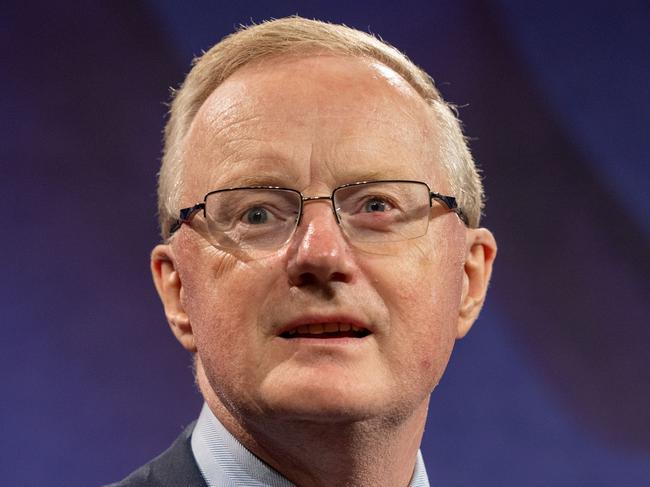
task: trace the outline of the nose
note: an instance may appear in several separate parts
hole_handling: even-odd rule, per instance
[[[349,282],[352,278],[354,264],[350,250],[332,211],[331,201],[323,198],[318,200],[308,200],[303,208],[303,216],[288,248],[288,255],[287,270],[290,284],[294,286],[325,285],[332,282]]]

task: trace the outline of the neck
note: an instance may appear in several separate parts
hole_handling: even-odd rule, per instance
[[[333,485],[351,487],[383,487],[408,486],[412,476],[426,418],[428,399],[409,416],[398,418],[375,418],[361,421],[317,422],[264,417],[259,421],[234,417],[214,395],[206,395],[208,406],[225,427],[250,451],[299,487],[321,487]]]

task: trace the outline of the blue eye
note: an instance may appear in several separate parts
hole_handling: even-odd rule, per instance
[[[369,200],[364,203],[364,211],[369,212],[385,212],[387,209],[387,205],[385,201],[377,198],[374,198]]]
[[[265,208],[261,207],[254,207],[247,211],[245,215],[246,220],[248,224],[257,225],[262,224],[267,222],[269,217],[268,212]]]

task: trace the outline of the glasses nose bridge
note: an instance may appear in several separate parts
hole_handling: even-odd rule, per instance
[[[301,206],[300,213],[297,225],[299,225],[302,220],[303,215],[304,211],[304,205],[308,203],[316,202],[320,201],[329,200],[330,202],[331,209],[337,224],[340,224],[340,221],[334,205],[333,199],[333,195],[327,196],[305,196],[301,194]]]

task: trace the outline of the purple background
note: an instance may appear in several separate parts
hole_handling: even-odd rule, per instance
[[[433,486],[650,486],[650,369],[648,361],[650,298],[650,166],[648,158],[650,9],[647,2],[523,2],[518,0],[387,2],[238,2],[110,1],[87,3],[5,1],[0,17],[1,87],[0,201],[5,217],[2,245],[2,431],[4,435],[0,457],[4,485],[97,485],[118,479],[162,450],[198,412],[201,400],[193,385],[189,358],[169,333],[148,272],[148,252],[156,242],[155,183],[168,87],[180,83],[192,57],[241,24],[296,13],[373,31],[400,48],[433,75],[445,96],[458,104],[477,159],[484,170],[488,201],[485,223],[497,235],[500,251],[486,310],[468,337],[459,343],[447,374],[433,397],[423,448]]]

